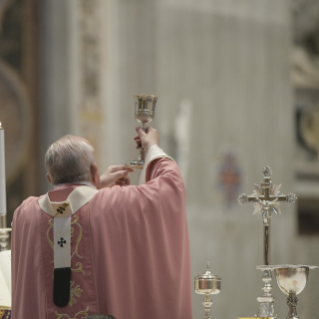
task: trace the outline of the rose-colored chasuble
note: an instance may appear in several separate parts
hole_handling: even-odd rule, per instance
[[[87,200],[69,200],[75,189],[93,189],[89,187],[76,185],[65,185],[40,198],[30,197],[15,211],[13,222],[12,245],[12,319],[81,319],[93,314],[110,314],[119,319],[192,319],[191,294],[191,280],[188,231],[185,210],[185,187],[178,166],[170,159],[159,159],[150,165],[146,175],[147,182],[139,186],[122,187],[118,186],[99,190],[91,196],[83,195]],[[64,307],[57,307],[53,301],[53,283],[54,265],[59,263],[58,257],[54,255],[54,249],[65,247],[69,239],[62,237],[54,238],[54,218],[39,206],[43,198],[49,198],[51,203],[59,203],[56,209],[65,201],[69,201],[73,211],[70,223],[71,244],[70,248],[71,264],[70,294],[69,303]]]

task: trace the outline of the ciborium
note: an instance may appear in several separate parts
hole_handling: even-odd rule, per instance
[[[220,292],[221,288],[221,279],[218,275],[213,275],[209,270],[209,262],[207,262],[207,269],[205,273],[200,275],[196,276],[194,280],[194,289],[196,293],[205,295],[205,297],[202,303],[205,308],[205,314],[204,319],[211,319],[210,311],[212,303],[213,303],[209,296],[211,294],[217,294]]]
[[[274,270],[276,278],[277,283],[280,289],[284,294],[288,295],[287,302],[288,307],[289,305],[289,312],[286,319],[300,319],[297,313],[296,307],[298,299],[296,295],[297,295],[303,291],[306,285],[309,274],[309,269],[313,269],[318,268],[317,266],[301,265],[292,265],[289,264],[285,265],[268,265],[256,267],[262,270]]]
[[[134,96],[135,100],[135,118],[145,132],[147,132],[147,128],[146,125],[151,123],[154,117],[156,104],[158,97],[153,95],[146,95],[143,94]],[[143,169],[145,160],[145,151],[143,147],[140,148],[140,153],[137,159],[135,159],[126,163],[125,166],[130,167],[136,169]]]

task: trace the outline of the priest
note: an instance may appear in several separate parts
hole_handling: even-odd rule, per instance
[[[80,319],[96,314],[111,315],[118,319],[192,319],[190,264],[188,231],[185,210],[185,188],[178,166],[158,145],[159,136],[156,130],[150,127],[147,133],[137,127],[136,143],[138,147],[142,145],[146,152],[145,165],[141,174],[141,182],[139,186],[131,186],[128,175],[132,170],[122,166],[112,166],[100,176],[94,157],[94,148],[83,138],[67,135],[50,146],[45,157],[48,181],[54,186],[53,190],[40,197],[28,197],[15,212],[12,227],[12,319]]]

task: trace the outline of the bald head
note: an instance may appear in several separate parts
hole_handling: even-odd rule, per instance
[[[71,183],[83,181],[92,181],[91,167],[94,162],[95,164],[94,150],[87,140],[73,135],[66,135],[51,145],[47,151],[45,157],[45,165],[52,184],[55,185],[65,183]]]

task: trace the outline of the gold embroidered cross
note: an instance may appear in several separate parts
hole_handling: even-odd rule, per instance
[[[59,208],[57,210],[58,213],[63,214],[63,213],[68,205],[69,205],[69,203],[67,200],[66,202],[61,205],[63,206],[59,206]]]

